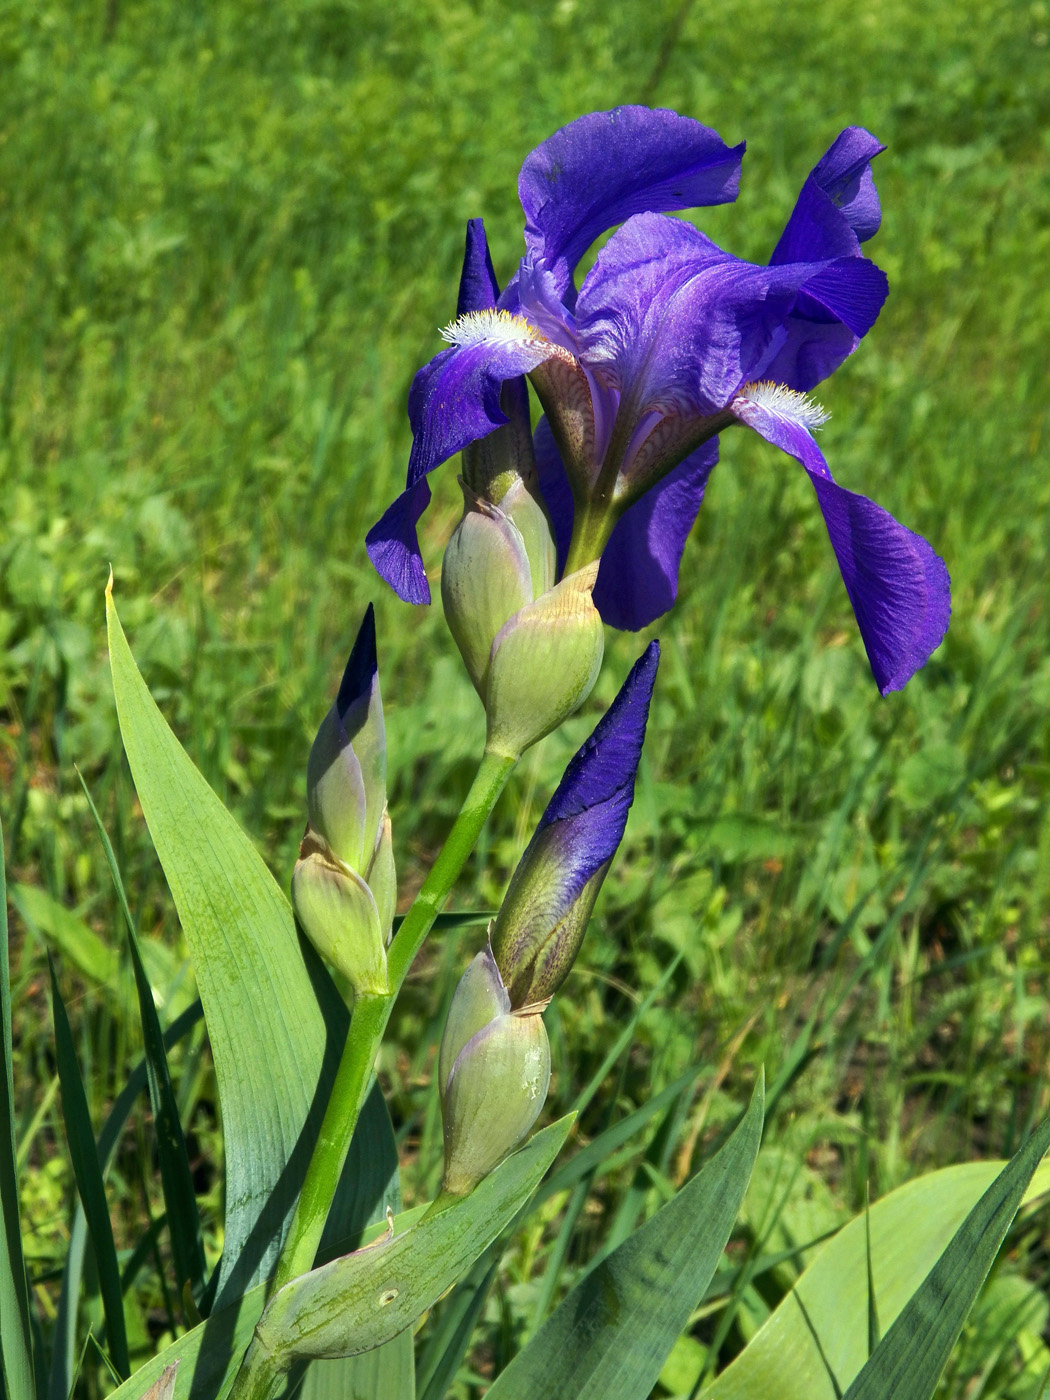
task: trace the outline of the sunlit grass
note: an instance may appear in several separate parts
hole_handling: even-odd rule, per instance
[[[902,695],[878,699],[811,493],[785,458],[749,435],[729,435],[686,557],[679,607],[655,628],[665,652],[635,810],[580,961],[551,1026],[557,1113],[592,1075],[630,1006],[681,953],[669,992],[582,1126],[592,1132],[699,1059],[710,1067],[649,1158],[675,1180],[742,1103],[757,1065],[774,1081],[811,1017],[815,1037],[768,1130],[835,1218],[934,1164],[1011,1151],[1046,1101],[1050,744],[1045,328],[1050,321],[1045,5],[998,4],[966,19],[951,5],[603,5],[587,0],[521,7],[396,2],[379,7],[124,4],[15,6],[0,19],[0,287],[0,769],[11,881],[37,885],[118,947],[119,918],[72,765],[79,763],[106,817],[143,930],[179,951],[179,933],[121,758],[103,648],[102,591],[111,562],[124,623],[153,692],[195,759],[286,880],[303,822],[304,758],[367,600],[375,600],[390,738],[392,815],[404,892],[414,890],[468,784],[482,735],[481,713],[436,610],[410,612],[379,583],[364,558],[362,534],[397,488],[408,451],[406,388],[453,312],[464,220],[482,213],[504,279],[520,253],[516,169],[531,146],[581,111],[639,99],[680,109],[749,144],[740,201],[698,220],[734,253],[766,257],[807,171],[843,124],[865,123],[890,147],[875,166],[886,218],[871,253],[890,273],[891,299],[859,355],[819,392],[832,416],[821,441],[835,475],[928,536],[950,564],[955,608],[948,641]],[[46,1025],[44,929],[16,908],[13,970],[29,1253],[45,1315],[63,1253],[71,1198]],[[385,1060],[411,1195],[433,1184],[439,1147],[429,1064],[450,969],[466,961],[462,946],[435,945],[406,995]],[[614,692],[645,638],[611,635],[606,670],[586,710],[521,765],[457,902],[491,908],[565,761]],[[100,985],[69,944],[61,962],[97,1124],[139,1050],[131,994]],[[216,1251],[221,1213],[215,1099],[206,1059],[192,1052],[176,1064]],[[141,1234],[143,1194],[159,1199],[141,1126],[111,1182],[120,1248]],[[567,1279],[624,1209],[654,1209],[654,1189],[634,1202],[629,1170],[603,1184],[565,1267]],[[1046,1349],[1026,1358],[1011,1344],[981,1394],[1034,1396]],[[433,572],[458,509],[453,469],[444,470],[423,538]],[[525,1325],[538,1241],[525,1252],[491,1331]],[[144,1356],[166,1325],[156,1286],[142,1282],[132,1340]],[[1039,1280],[1048,1238],[1034,1226],[1020,1236],[1008,1269]],[[945,1392],[957,1396],[990,1352],[972,1341]],[[771,1300],[752,1291],[729,1339],[737,1347]]]

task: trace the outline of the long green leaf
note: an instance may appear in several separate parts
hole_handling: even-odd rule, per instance
[[[914,1294],[847,1391],[845,1400],[929,1400],[972,1306],[993,1263],[1035,1171],[1050,1144],[1050,1118],[1039,1127],[975,1205],[919,1289]]]
[[[823,1248],[742,1353],[702,1393],[701,1400],[804,1400],[838,1400],[868,1360],[869,1293],[865,1218],[862,1212],[834,1236]],[[1004,1166],[1003,1162],[976,1162],[946,1168],[908,1182],[870,1207],[871,1274],[883,1339],[913,1293],[936,1262],[967,1215]],[[1024,1197],[1030,1200],[1050,1189],[1049,1163],[1038,1169]]]
[[[307,1366],[304,1380],[298,1385],[293,1381],[288,1390],[289,1400],[342,1400],[375,1400],[379,1397],[387,1397],[391,1400],[414,1400],[415,1391],[413,1338],[410,1331],[406,1331],[373,1351],[337,1361],[313,1361]]]
[[[168,1364],[179,1361],[174,1400],[218,1397],[236,1368],[260,1318],[265,1302],[265,1285],[258,1285],[229,1307],[219,1310],[144,1366],[110,1396],[108,1400],[137,1400]],[[483,1199],[488,1210],[499,1210],[498,1201],[504,1195],[515,1195],[514,1211],[522,1202],[523,1181],[534,1186],[560,1147],[571,1123],[565,1118],[539,1134],[499,1166],[466,1201]],[[396,1389],[396,1370],[393,1381],[370,1392],[353,1388],[354,1380],[348,1382],[342,1396],[362,1400],[398,1400],[412,1392]],[[393,1243],[420,1224],[428,1209],[425,1205],[398,1215],[393,1222]],[[363,1234],[362,1251],[369,1254],[389,1233],[386,1223],[370,1226]],[[360,1368],[369,1362],[367,1354],[349,1359]],[[347,1373],[352,1377],[370,1374],[364,1369]],[[388,1344],[378,1350],[395,1356]],[[485,1196],[478,1198],[478,1192],[488,1183]]]
[[[224,1351],[244,1345],[228,1327],[236,1299],[270,1274],[298,1194],[346,1034],[349,1014],[318,957],[298,939],[290,906],[253,845],[184,752],[152,700],[135,664],[108,591],[107,612],[111,668],[121,731],[142,808],[189,943],[209,1033],[223,1119],[227,1177],[224,1252],[215,1305],[225,1322],[211,1328],[212,1364],[222,1369]],[[367,1099],[328,1221],[322,1252],[359,1233],[365,1223],[399,1206],[396,1147],[382,1095],[375,1087]],[[178,1387],[193,1384],[194,1362],[180,1365]],[[351,1393],[355,1363],[346,1362],[346,1386]],[[388,1355],[395,1377],[402,1367],[393,1349]]]
[[[78,770],[78,775],[105,854],[125,923],[137,994],[147,1070],[147,1080],[156,1133],[158,1157],[176,1279],[176,1294],[181,1297],[183,1285],[188,1281],[195,1298],[199,1298],[203,1282],[205,1263],[200,1222],[185,1142],[167,1060],[162,1031],[151,987],[140,956],[138,931],[129,906],[113,848],[87,786]]]
[[[216,1302],[219,1307],[266,1277],[275,1259],[301,1179],[301,1170],[305,1165],[324,1104],[326,1056],[337,1057],[345,1037],[346,1009],[332,1009],[328,1027],[319,1002],[332,983],[315,959],[309,968],[297,936],[290,906],[253,845],[188,758],[152,700],[130,653],[111,596],[106,592],[111,668],[121,730],[142,808],[176,904],[193,958],[211,1043],[223,1120],[227,1172],[224,1264]]]
[[[100,1165],[86,1097],[66,1011],[58,986],[53,964],[49,958],[57,1065],[60,1079],[63,1114],[73,1171],[94,1249],[107,1328],[108,1347],[112,1362],[121,1377],[127,1377],[130,1371],[119,1269]]]
[[[39,887],[17,883],[11,890],[11,900],[26,925],[40,936],[46,945],[56,949],[62,956],[64,966],[67,961],[77,968],[88,981],[103,986],[116,985],[120,966],[118,953],[79,917]]]
[[[271,1363],[285,1367],[302,1357],[341,1357],[372,1349],[406,1329],[437,1301],[521,1209],[563,1144],[576,1115],[569,1115],[546,1128],[481,1181],[471,1193],[424,1217],[412,1230],[340,1258],[290,1282],[273,1297],[256,1330],[256,1350]]]
[[[474,1328],[499,1269],[500,1253],[490,1247],[475,1263],[468,1274],[457,1286],[442,1307],[439,1320],[428,1339],[425,1351],[417,1368],[417,1380],[421,1393],[421,1400],[443,1400],[467,1349]]]
[[[13,1052],[8,949],[7,899],[2,825],[0,828],[0,1377],[7,1400],[32,1400],[34,1388],[28,1293],[21,1242],[16,1154],[13,1077]]]
[[[726,1244],[748,1183],[761,1140],[763,1117],[763,1088],[760,1080],[744,1118],[724,1146],[670,1202],[606,1258],[577,1285],[488,1391],[489,1400],[564,1400],[646,1400],[666,1358],[710,1282]]]

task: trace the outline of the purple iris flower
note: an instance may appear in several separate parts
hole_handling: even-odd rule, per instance
[[[435,466],[522,412],[521,377],[528,374],[545,411],[535,441],[540,480],[566,573],[602,558],[594,599],[605,621],[620,628],[642,628],[673,605],[683,549],[717,458],[719,432],[735,424],[749,427],[799,462],[812,481],[879,689],[899,690],[942,641],[951,611],[947,569],[928,544],[871,501],[836,484],[812,435],[827,417],[806,395],[854,350],[878,316],[888,290],[885,275],[860,252],[879,225],[881,212],[869,165],[883,147],[860,127],[844,130],[810,173],[768,265],[751,264],[727,254],[695,227],[665,212],[735,199],[743,147],[728,148],[711,129],[671,112],[627,107],[580,117],[530,154],[519,179],[527,251],[511,283],[500,295],[479,220],[470,224],[457,320],[443,332],[450,344],[416,375],[408,403],[414,438],[405,491],[368,535],[369,553],[378,570],[407,601],[430,600],[414,527],[430,496],[425,477]],[[617,225],[577,292],[573,278],[580,256],[604,231]]]
[[[623,834],[634,795],[635,782],[659,660],[659,643],[652,641],[635,664],[615,700],[568,765],[513,876],[491,932],[491,948],[514,1009],[549,999],[571,969],[597,895]]]

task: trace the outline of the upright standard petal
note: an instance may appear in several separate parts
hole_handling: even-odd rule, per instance
[[[641,211],[667,211],[729,202],[736,198],[744,143],[729,149],[715,131],[672,111],[625,105],[609,111],[584,115],[550,136],[525,159],[519,178],[519,196],[526,216],[525,247],[554,274],[560,295],[570,301],[573,272],[582,254],[602,233]]]
[[[499,287],[489,251],[482,218],[468,220],[464,257],[457,303],[457,318],[472,312],[495,307],[499,294]]]
[[[888,293],[888,281],[881,269],[864,257],[852,257],[832,260],[804,283],[783,325],[783,338],[772,347],[773,353],[752,373],[806,393],[832,374],[854,350],[876,321]]]
[[[902,688],[942,641],[950,620],[950,581],[946,566],[923,537],[907,529],[873,501],[836,484],[811,434],[804,413],[792,412],[792,400],[802,397],[767,386],[746,386],[732,408],[742,421],[801,463],[812,481],[878,687],[883,695]]]
[[[853,126],[843,131],[807,177],[794,209],[771,258],[771,266],[830,259],[829,265],[806,283],[784,325],[784,343],[765,364],[755,369],[755,377],[763,376],[798,390],[809,391],[834,371],[850,355],[876,320],[889,288],[883,272],[860,256],[860,245],[877,231],[882,216],[869,162],[886,148],[864,129]]]
[[[874,235],[881,221],[881,210],[869,163],[886,148],[863,128],[849,127],[842,132],[811,172],[804,183],[795,207],[771,258],[772,264],[854,256],[859,253],[859,245]]]
[[[716,414],[768,355],[803,283],[820,271],[819,263],[770,268],[748,263],[727,254],[690,224],[658,215],[640,214],[629,220],[608,241],[582,285],[577,310],[578,333],[588,365],[604,374],[636,412],[658,410],[665,414]]]

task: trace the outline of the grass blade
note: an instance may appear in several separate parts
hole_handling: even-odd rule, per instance
[[[136,986],[143,1037],[150,1100],[154,1118],[160,1172],[179,1297],[187,1280],[195,1298],[199,1298],[203,1285],[205,1262],[199,1216],[186,1147],[152,990],[142,963],[136,925],[131,913],[113,848],[80,770],[76,770],[101,842],[124,919]]]
[[[72,1390],[77,1362],[76,1343],[77,1303],[83,1271],[87,1233],[87,1224],[82,1204],[78,1201],[67,1252],[52,1342],[51,1363],[46,1400],[66,1400]],[[109,1113],[97,1140],[97,1152],[104,1178],[122,1133],[137,1099],[147,1082],[146,1062],[144,1057],[135,1067]],[[199,999],[176,1018],[164,1035],[165,1048],[169,1048],[187,1035],[202,1017],[202,1007]]]
[[[914,1294],[847,1391],[845,1400],[929,1400],[970,1310],[984,1282],[1039,1163],[1050,1145],[1050,1118],[1038,1128],[975,1205],[919,1289]]]
[[[58,986],[53,963],[49,959],[57,1064],[61,1085],[62,1108],[73,1171],[95,1253],[112,1363],[122,1379],[130,1375],[130,1369],[118,1262],[92,1125],[68,1019]]]
[[[761,1140],[763,1117],[763,1085],[759,1081],[744,1119],[722,1149],[673,1199],[581,1281],[488,1391],[489,1400],[602,1400],[646,1400],[666,1358],[714,1274],[747,1187]]]
[[[6,1400],[33,1400],[34,1386],[28,1293],[21,1241],[15,1134],[12,1034],[8,946],[7,901],[2,827],[0,827],[0,1375]]]
[[[861,1213],[829,1239],[745,1349],[701,1393],[701,1400],[764,1400],[772,1394],[779,1400],[834,1400],[846,1390],[868,1361],[868,1317],[867,1230]],[[992,1186],[1005,1165],[1000,1162],[970,1162],[942,1169],[911,1180],[870,1206],[870,1258],[884,1345],[891,1327],[984,1192]],[[1039,1168],[1024,1197],[1028,1201],[1050,1189],[1050,1162]]]
[[[466,1353],[473,1331],[498,1271],[502,1251],[497,1247],[488,1250],[477,1260],[468,1274],[457,1286],[442,1308],[440,1320],[429,1338],[417,1370],[416,1377],[421,1400],[443,1400]]]

